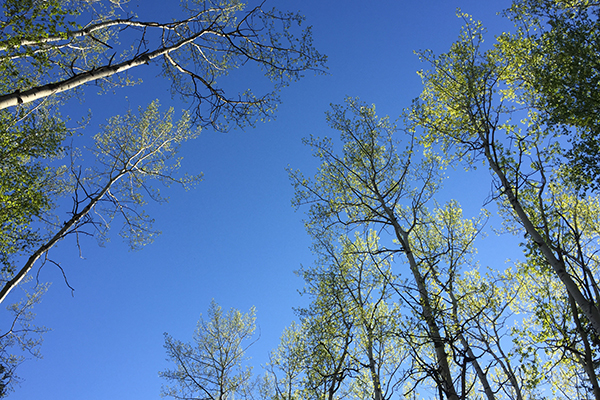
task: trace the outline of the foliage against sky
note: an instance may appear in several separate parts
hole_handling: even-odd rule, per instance
[[[325,58],[312,47],[310,28],[301,30],[302,16],[293,13],[251,8],[240,2],[193,1],[182,3],[178,18],[160,22],[142,20],[117,2],[87,1],[8,1],[3,2],[2,35],[0,39],[0,68],[2,75],[0,102],[2,147],[1,211],[1,273],[0,304],[18,287],[30,279],[35,266],[54,265],[63,273],[65,283],[70,287],[65,271],[49,252],[68,236],[76,237],[76,246],[81,252],[80,237],[95,236],[103,243],[113,222],[124,224],[119,232],[132,249],[139,249],[159,233],[151,227],[153,220],[143,209],[148,200],[162,202],[166,199],[148,181],[156,181],[167,186],[175,182],[187,187],[199,177],[178,177],[180,162],[175,155],[181,143],[196,136],[203,126],[224,131],[231,125],[239,127],[253,124],[257,120],[270,118],[279,102],[278,92],[308,70],[321,71]],[[172,94],[192,102],[177,124],[172,122],[173,109],[161,114],[157,100],[136,115],[130,110],[123,116],[113,116],[94,138],[94,145],[84,150],[66,139],[76,130],[66,126],[59,113],[68,97],[84,94],[86,86],[118,89],[132,84],[130,72],[151,63],[158,64],[162,74],[171,85]],[[27,335],[39,333],[39,329],[29,327],[29,311],[38,300],[19,303],[12,322],[3,328],[0,363],[3,372],[2,395],[14,388],[16,377],[14,370],[25,357],[18,352],[37,354],[38,341],[30,341]],[[231,94],[220,86],[220,78],[245,65],[258,67],[273,87],[264,94],[255,94],[246,86]],[[54,213],[64,198],[72,200],[67,217]],[[39,291],[34,285],[32,296],[37,299]]]
[[[268,398],[353,396],[357,398],[432,397],[530,398],[544,396],[599,398],[595,380],[598,336],[597,283],[598,201],[594,191],[595,145],[593,103],[589,90],[568,92],[573,67],[582,73],[587,87],[594,86],[594,58],[574,57],[578,61],[553,75],[549,67],[566,48],[578,45],[573,29],[591,30],[596,3],[540,1],[515,2],[511,14],[518,25],[495,38],[467,14],[454,21],[465,26],[456,40],[458,29],[443,43],[410,45],[425,59],[422,94],[397,124],[376,115],[374,106],[352,98],[328,112],[331,139],[310,136],[304,141],[316,151],[318,172],[313,180],[292,171],[297,190],[296,205],[308,204],[306,222],[318,261],[301,269],[307,296],[277,350],[271,356],[264,380],[251,387]],[[85,204],[99,204],[101,190],[89,189],[74,152],[65,170],[68,184],[57,185],[43,174],[57,177],[56,157],[75,149],[62,140],[69,134],[57,111],[68,98],[47,95],[56,89],[83,93],[95,113],[111,106],[96,104],[82,85],[122,69],[141,68],[153,57],[164,57],[163,72],[175,85],[163,91],[192,97],[191,121],[220,129],[228,111],[234,124],[248,125],[248,107],[257,106],[255,117],[267,116],[276,97],[258,98],[246,93],[228,100],[210,86],[223,65],[245,67],[252,82],[256,73],[238,58],[202,57],[204,44],[250,61],[262,56],[277,90],[287,84],[279,78],[297,78],[299,71],[281,72],[244,31],[258,20],[249,18],[230,33],[244,44],[207,40],[183,57],[175,50],[193,27],[202,31],[202,18],[212,12],[204,9],[176,27],[145,22],[133,29],[131,20],[117,21],[115,26],[127,26],[122,38],[137,33],[138,48],[111,56],[113,32],[100,17],[89,29],[73,26],[73,36],[56,34],[46,25],[23,25],[34,34],[47,31],[53,34],[30,44],[25,37],[5,41],[5,71],[17,71],[26,64],[30,75],[6,74],[8,89],[0,101],[7,106],[6,125],[32,154],[21,158],[21,181],[6,172],[7,193],[34,208],[12,208],[21,214],[2,229],[23,233],[2,242],[7,255],[31,252],[40,240],[30,223],[55,205],[55,193],[72,192],[70,217],[76,217]],[[169,246],[146,249],[155,257],[117,255],[113,268],[95,251],[79,246],[86,236],[61,241],[61,259],[68,245],[103,265],[122,290],[113,292],[118,308],[167,309],[174,317],[159,320],[162,332],[185,323],[187,313],[205,309],[207,295],[220,299],[236,290],[242,303],[258,298],[250,294],[260,292],[265,309],[273,309],[273,296],[288,297],[277,277],[282,263],[294,267],[307,257],[295,259],[288,247],[294,242],[271,201],[292,196],[274,196],[260,186],[270,177],[253,169],[266,156],[279,155],[296,170],[288,142],[273,136],[266,143],[230,134],[228,146],[182,153],[222,169],[206,167],[229,187],[219,192],[208,180],[203,197],[214,199],[221,208],[197,221],[204,199],[175,195],[170,232],[183,235]],[[131,144],[146,150],[145,133],[187,132],[185,114],[179,130],[170,130],[171,111],[164,118],[144,94],[140,113],[118,111],[98,136],[98,154],[109,170],[95,170],[96,177],[120,178],[120,160],[129,166]],[[393,63],[377,62],[364,69],[357,79],[344,81],[336,98],[310,82],[290,93],[303,93],[292,105],[277,135],[297,138],[323,129],[305,125],[317,103],[339,101],[344,94],[356,94],[381,106],[378,97],[393,90],[400,74],[374,75],[377,70]],[[116,213],[125,216],[127,237],[136,240],[148,220],[136,207],[144,201],[135,188],[154,198],[158,194],[137,178],[149,173],[168,180],[172,175],[161,173],[181,163],[163,165],[162,139],[158,139],[159,158],[142,168],[134,162],[130,181],[123,185],[124,203],[110,185],[100,186],[116,211],[81,221],[101,229]],[[373,24],[374,40],[366,40],[340,22],[316,17],[331,37],[346,31],[331,49],[332,68],[349,67],[394,50],[397,40],[380,48],[382,28],[396,27],[398,22]],[[519,236],[513,241],[490,235],[486,247],[501,248],[494,258],[480,258],[477,253],[486,219]],[[196,279],[177,279],[181,271],[190,271],[195,247],[207,252],[220,248],[214,262],[203,262]],[[115,16],[128,4],[85,2],[84,16]],[[117,88],[133,82],[127,74],[103,83],[102,88],[134,94],[138,87]],[[393,6],[386,14],[350,4],[357,22],[392,14]],[[119,299],[156,278],[161,282],[138,301]],[[40,273],[53,266],[59,279],[84,276],[51,259]],[[183,297],[201,291],[203,302],[152,298],[174,290]],[[65,27],[62,16],[49,1],[46,24]],[[357,51],[351,61],[335,62],[351,38]],[[33,100],[34,113],[14,114],[11,104]],[[194,354],[171,337],[173,359]],[[248,195],[269,206],[264,215],[256,215],[259,208],[244,206]],[[61,215],[56,226],[79,227],[80,221]],[[125,323],[105,318],[105,332]],[[568,104],[580,96],[582,107],[572,114]],[[279,39],[294,46],[285,24]],[[158,40],[152,29],[179,35]],[[269,327],[290,321],[271,315]],[[582,53],[595,53],[593,35]],[[309,177],[316,165],[307,163],[300,168]],[[37,141],[26,141],[34,129],[43,133]],[[507,256],[522,259],[508,268],[504,263]],[[299,46],[294,54],[319,56]],[[475,210],[485,203],[489,209],[480,218]],[[208,317],[218,316],[220,308],[214,302]],[[30,178],[43,182],[47,191],[29,183]],[[143,141],[129,141],[131,132],[139,132]],[[258,249],[262,255],[250,262],[249,254]],[[146,130],[145,118],[160,129]],[[306,12],[314,16],[320,5],[314,4]],[[209,114],[196,113],[204,101]],[[124,258],[137,273],[129,276]],[[12,7],[35,3],[5,2]],[[56,359],[69,360],[63,349]],[[261,329],[267,337],[280,333]],[[439,17],[425,7],[430,19]],[[478,186],[488,195],[476,196]],[[352,93],[356,81],[363,88]],[[106,37],[94,36],[105,28]],[[4,272],[13,274],[8,261]],[[583,59],[593,61],[580,69]],[[539,35],[529,28],[542,27]],[[39,74],[49,67],[53,74]]]

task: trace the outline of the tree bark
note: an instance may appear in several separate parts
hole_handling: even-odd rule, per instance
[[[202,35],[212,32],[211,31],[203,30],[170,46],[162,47],[154,51],[142,54],[134,57],[130,59],[114,65],[107,65],[88,71],[76,74],[71,77],[58,82],[51,83],[26,90],[22,92],[18,91],[8,94],[0,96],[0,110],[15,106],[32,102],[56,94],[70,90],[82,85],[88,83],[120,73],[141,65],[147,64],[154,59],[176,50],[192,42]]]

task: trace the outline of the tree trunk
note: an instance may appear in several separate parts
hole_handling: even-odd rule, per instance
[[[64,80],[29,89],[22,92],[18,91],[8,94],[0,96],[0,110],[21,104],[29,103],[56,94],[70,90],[82,85],[88,83],[120,73],[141,65],[147,64],[152,60],[156,58],[178,49],[185,45],[190,43],[202,35],[208,33],[208,31],[201,31],[170,46],[160,48],[154,51],[142,54],[115,65],[107,65],[74,75]]]
[[[402,246],[405,254],[409,262],[410,268],[417,285],[423,317],[427,325],[429,336],[433,343],[440,377],[443,384],[440,388],[449,400],[460,400],[454,385],[448,361],[448,355],[445,349],[444,341],[441,337],[439,328],[435,320],[425,280],[420,271],[411,249],[408,233],[402,229],[392,210],[385,203],[379,194],[379,200],[386,213],[389,220],[394,229],[396,237],[399,242]]]
[[[533,241],[538,246],[544,257],[564,285],[567,291],[572,297],[591,323],[594,330],[600,336],[600,312],[595,304],[586,298],[567,271],[564,263],[557,258],[548,244],[532,223],[515,194],[511,185],[503,171],[491,152],[492,144],[480,133],[480,138],[482,142],[485,154],[491,168],[500,180],[503,190],[518,218]]]
[[[0,290],[0,304],[4,301],[8,295],[25,277],[33,267],[35,263],[42,255],[48,251],[59,241],[65,237],[74,226],[93,209],[93,208],[104,196],[115,182],[129,171],[124,169],[120,171],[117,175],[110,179],[109,181],[90,201],[81,211],[75,214],[67,221],[63,225],[57,233],[31,255],[25,264],[13,278],[5,283],[4,287]]]

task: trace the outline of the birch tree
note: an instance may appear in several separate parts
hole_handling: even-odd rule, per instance
[[[159,190],[150,186],[149,181],[156,180],[163,184],[169,185],[175,183],[186,186],[196,181],[197,177],[177,177],[179,164],[175,158],[178,146],[183,142],[194,137],[197,133],[190,128],[190,119],[185,116],[174,126],[172,122],[173,109],[161,116],[158,103],[154,102],[145,110],[140,110],[140,116],[136,115],[131,111],[124,117],[113,117],[100,133],[95,136],[96,147],[91,151],[98,165],[86,171],[73,164],[66,185],[70,186],[73,194],[73,206],[68,219],[51,226],[47,239],[34,251],[20,268],[9,278],[5,278],[0,289],[0,302],[4,301],[9,293],[25,278],[39,259],[49,261],[48,252],[61,240],[70,235],[90,234],[103,236],[107,234],[113,220],[121,216],[123,227],[120,232],[133,249],[152,239],[154,233],[151,228],[152,219],[143,212],[144,193],[153,200],[162,201]]]
[[[79,150],[73,149],[72,164],[61,178],[61,187],[72,195],[72,206],[65,219],[47,217],[44,229],[35,243],[31,243],[31,251],[20,265],[14,262],[15,268],[5,268],[0,279],[0,303],[7,304],[9,295],[30,278],[35,265],[53,264],[64,271],[52,256],[51,249],[67,237],[92,236],[103,241],[112,225],[121,224],[120,233],[133,250],[152,240],[157,232],[152,229],[152,218],[145,213],[143,207],[147,200],[164,201],[156,184],[169,185],[176,184],[188,187],[198,180],[198,176],[179,176],[179,162],[176,157],[178,148],[181,143],[196,136],[197,132],[191,128],[189,116],[184,115],[179,122],[173,123],[173,109],[161,114],[158,103],[154,102],[137,113],[131,110],[124,116],[113,117],[94,138],[95,146],[86,154],[96,162],[88,169],[82,168],[77,160]],[[45,330],[33,327],[31,308],[39,301],[46,285],[37,285],[20,301],[15,301],[7,307],[12,315],[0,329],[0,361],[8,374],[7,390],[11,391],[14,380],[14,370],[22,359],[18,352],[39,355],[40,334]]]
[[[92,86],[117,89],[133,83],[132,71],[151,63],[172,83],[172,93],[185,99],[190,105],[190,119],[193,124],[225,130],[232,126],[245,126],[270,117],[276,108],[279,90],[296,80],[307,70],[321,71],[326,58],[313,48],[310,28],[302,29],[303,18],[297,14],[264,9],[260,6],[249,9],[237,0],[223,2],[198,0],[184,2],[180,20],[161,22],[139,20],[126,10],[126,5],[115,1],[7,0],[2,3],[3,13],[0,22],[0,165],[0,198],[5,206],[0,211],[0,261],[5,269],[13,270],[17,268],[11,260],[18,255],[27,255],[40,246],[44,239],[33,224],[52,209],[59,190],[55,183],[64,170],[49,162],[65,155],[64,140],[72,131],[64,123],[60,113],[65,100],[74,94],[83,95],[86,87]],[[225,93],[220,86],[220,79],[234,70],[252,64],[262,70],[266,80],[273,84],[271,93],[254,94],[245,88],[238,93]]]
[[[173,158],[180,143],[197,135],[191,128],[208,126],[223,131],[236,126],[242,127],[272,117],[279,101],[278,94],[281,89],[300,78],[305,71],[323,71],[325,58],[313,48],[310,28],[304,28],[302,15],[257,6],[249,7],[238,1],[195,0],[183,2],[177,13],[180,19],[144,20],[135,16],[125,2],[102,0],[7,0],[2,2],[0,21],[0,203],[0,261],[2,268],[0,282],[0,302],[7,304],[7,297],[31,272],[35,265],[53,264],[60,268],[49,252],[59,241],[69,236],[91,235],[101,239],[105,238],[111,225],[123,223],[120,233],[134,249],[148,243],[157,232],[151,228],[152,218],[143,212],[145,199],[164,200],[147,181],[155,178],[163,183],[191,184],[197,178],[176,176],[177,162]],[[64,120],[79,120],[79,115],[60,116],[69,97],[89,95],[89,90],[126,90],[126,86],[139,83],[134,74],[142,68],[153,68],[171,83],[171,94],[186,101],[191,107],[178,126],[173,128],[172,111],[160,116],[157,102],[137,117],[133,111],[122,117],[114,117],[95,139],[96,148],[82,159],[77,150],[65,145],[65,139],[74,131]],[[263,92],[254,92],[246,87],[225,91],[222,86],[222,78],[242,67],[262,71],[267,87]],[[65,218],[54,213],[61,195],[73,198],[72,208]],[[63,166],[57,159],[70,159]],[[0,335],[9,335],[9,325]],[[5,372],[13,369],[5,363]]]

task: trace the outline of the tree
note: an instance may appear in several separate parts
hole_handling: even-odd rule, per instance
[[[498,37],[493,48],[484,52],[482,43],[484,32],[481,24],[464,17],[467,23],[458,40],[447,53],[439,56],[426,52],[420,55],[431,65],[431,69],[422,73],[424,91],[411,110],[411,118],[424,132],[423,141],[426,146],[439,146],[450,162],[461,162],[469,168],[482,159],[489,167],[494,177],[494,197],[509,230],[524,235],[523,244],[529,265],[549,285],[545,290],[563,299],[546,303],[552,308],[552,316],[563,320],[547,330],[552,335],[538,337],[536,344],[551,353],[552,342],[562,336],[560,340],[575,337],[577,342],[563,347],[563,351],[578,352],[579,369],[583,368],[589,384],[597,380],[592,349],[582,350],[586,343],[592,343],[587,336],[596,337],[600,331],[597,246],[598,241],[597,216],[598,198],[593,196],[583,200],[579,196],[579,189],[564,172],[568,162],[568,148],[560,127],[546,123],[548,109],[540,108],[539,95],[527,63],[531,59],[523,57],[524,44],[530,39],[522,32]],[[538,314],[540,324],[546,324],[548,314]],[[534,301],[544,304],[543,296]],[[557,329],[565,322],[569,328]],[[552,278],[546,276],[551,270]]]
[[[356,366],[354,360],[355,350],[353,344],[355,340],[355,321],[353,316],[348,313],[344,306],[336,297],[337,288],[328,286],[332,283],[330,279],[314,282],[321,288],[315,300],[308,308],[299,311],[302,326],[302,347],[305,351],[304,358],[305,378],[303,384],[303,390],[304,396],[313,399],[324,399],[333,400],[347,395],[349,390],[348,385],[349,378],[355,371]]]
[[[73,207],[68,220],[54,224],[52,232],[48,239],[34,251],[22,267],[10,279],[5,281],[0,291],[0,302],[4,301],[9,293],[24,279],[37,261],[45,255],[48,261],[48,251],[59,241],[71,234],[79,235],[85,232],[85,227],[90,226],[101,236],[106,235],[113,219],[118,216],[123,217],[123,227],[120,233],[129,243],[132,248],[137,248],[151,239],[154,233],[151,229],[152,220],[143,212],[144,192],[153,200],[161,201],[160,192],[147,183],[154,179],[166,185],[177,183],[186,186],[196,181],[199,177],[184,177],[179,179],[176,175],[179,165],[175,158],[178,147],[184,141],[195,137],[197,133],[190,130],[190,118],[185,115],[175,127],[172,122],[173,109],[161,116],[158,103],[154,102],[137,116],[131,111],[124,117],[114,116],[100,133],[94,137],[96,146],[93,150],[97,166],[83,172],[74,160],[70,172],[70,181],[65,183],[71,187],[70,191],[73,195]]]
[[[278,102],[277,92],[291,82],[300,78],[303,71],[321,69],[326,59],[313,48],[310,29],[299,31],[303,18],[297,14],[263,10],[260,6],[244,12],[244,4],[236,0],[222,2],[203,0],[187,2],[183,8],[186,19],[164,23],[140,21],[128,14],[116,2],[51,0],[42,2],[7,0],[3,3],[4,13],[0,35],[0,163],[0,198],[6,206],[0,211],[0,260],[8,270],[14,269],[11,259],[16,255],[28,254],[47,238],[31,225],[52,209],[58,189],[54,186],[63,169],[49,166],[47,160],[64,156],[63,141],[69,133],[57,110],[67,94],[92,84],[120,86],[132,83],[124,71],[153,62],[160,62],[163,75],[171,80],[173,92],[190,101],[192,105],[191,119],[194,124],[224,130],[230,125],[243,126],[272,114]],[[250,64],[256,64],[274,84],[274,91],[263,95],[255,95],[248,91],[237,96],[227,96],[218,85],[219,78],[236,68]],[[82,26],[84,16],[90,20]],[[120,48],[119,39],[125,42]]]
[[[42,238],[32,224],[52,208],[54,197],[58,192],[57,181],[63,171],[63,168],[54,168],[48,165],[48,161],[61,157],[62,153],[61,144],[67,134],[67,129],[59,118],[51,116],[47,107],[34,110],[20,110],[17,121],[13,121],[13,114],[0,111],[0,202],[2,206],[0,210],[0,260],[2,272],[9,275],[16,269],[14,258],[29,251],[41,242]]]
[[[346,313],[355,320],[353,361],[355,372],[349,388],[354,397],[361,398],[370,397],[377,400],[390,399],[402,382],[402,361],[407,353],[404,345],[397,335],[400,316],[401,303],[392,301],[394,292],[393,286],[397,279],[392,273],[389,259],[376,256],[379,246],[377,234],[372,231],[367,231],[364,238],[356,234],[354,240],[347,237],[339,237],[339,251],[329,244],[322,243],[318,247],[323,253],[324,260],[330,259],[329,273],[332,277],[324,282],[338,291]]]
[[[342,150],[336,151],[337,142],[327,139],[307,139],[321,165],[313,180],[297,172],[290,172],[296,188],[295,205],[309,205],[306,227],[319,247],[333,239],[374,230],[379,234],[391,233],[391,237],[380,239],[380,244],[355,253],[387,257],[396,266],[400,255],[406,258],[410,278],[390,281],[402,310],[393,330],[408,351],[406,385],[411,396],[427,386],[437,398],[460,399],[469,397],[538,399],[549,388],[559,397],[599,398],[598,371],[600,290],[598,285],[599,197],[582,193],[581,182],[573,177],[574,154],[581,150],[577,141],[596,140],[592,127],[598,124],[592,111],[596,94],[588,93],[596,84],[595,32],[590,31],[597,23],[596,2],[518,1],[511,13],[525,5],[543,4],[553,30],[539,36],[519,26],[516,33],[500,35],[490,49],[483,48],[483,26],[464,15],[466,26],[447,54],[420,53],[432,68],[421,72],[425,90],[407,114],[407,151],[397,151],[398,141],[392,137],[396,127],[375,116],[374,108],[348,98],[346,107],[336,105],[328,115],[329,124],[341,132]],[[453,201],[440,206],[435,199],[442,167],[461,164],[471,170],[482,161],[490,167],[494,181],[491,198],[497,202],[506,230],[521,235],[526,262],[517,264],[515,268],[481,274],[474,259],[473,243],[482,228],[482,219],[463,219],[460,207]],[[337,305],[347,301],[329,273],[315,276],[313,287]],[[351,329],[361,323],[345,314],[349,328],[343,337],[356,340]],[[551,67],[564,56],[570,59],[553,75]],[[353,380],[357,375],[350,362],[345,379]],[[586,174],[593,170],[597,158],[589,159]],[[532,15],[512,15],[530,24]],[[583,175],[584,184],[592,184],[595,175]],[[359,358],[349,345],[345,356]],[[585,75],[568,74],[571,67]],[[595,154],[593,146],[587,146],[588,156]],[[329,302],[323,310],[336,310]],[[575,108],[569,109],[570,102],[579,102]],[[424,156],[415,154],[422,145]],[[517,322],[514,328],[506,325],[508,321]],[[569,47],[584,43],[569,53]]]
[[[260,6],[245,12],[241,2],[192,1],[184,5],[185,19],[168,23],[144,22],[126,14],[112,2],[50,0],[45,2],[8,0],[3,3],[4,13],[0,38],[0,163],[12,168],[2,168],[0,194],[5,205],[0,214],[2,260],[6,268],[12,268],[9,259],[14,253],[25,252],[39,242],[39,235],[30,228],[31,222],[53,207],[53,183],[60,172],[45,164],[44,159],[59,157],[64,154],[60,146],[68,132],[57,111],[61,101],[60,93],[71,92],[86,85],[95,84],[120,86],[131,82],[124,72],[138,66],[160,61],[164,75],[171,80],[173,91],[192,102],[192,119],[195,123],[225,130],[231,124],[243,126],[270,115],[278,102],[277,91],[300,77],[304,70],[320,70],[325,60],[312,46],[310,28],[301,32],[293,26],[302,24],[303,18],[296,14],[262,10]],[[233,69],[251,63],[258,65],[274,83],[274,92],[258,96],[248,92],[229,98],[218,85],[218,79]],[[83,26],[79,24],[83,14],[91,19]],[[125,40],[121,50],[118,45],[119,33]],[[131,54],[128,43],[137,49]]]
[[[384,253],[402,253],[406,255],[416,291],[415,307],[428,327],[428,342],[433,344],[435,364],[439,365],[438,386],[441,392],[448,394],[450,399],[458,399],[450,369],[449,360],[440,331],[440,327],[435,320],[433,304],[421,270],[414,257],[409,236],[416,225],[422,209],[431,198],[438,182],[436,159],[426,159],[416,168],[412,166],[412,141],[409,135],[409,144],[403,154],[398,154],[393,136],[396,128],[385,119],[380,119],[376,116],[374,107],[367,106],[354,99],[347,99],[347,107],[333,106],[333,111],[327,115],[331,127],[340,131],[343,144],[343,153],[340,157],[335,153],[332,140],[311,138],[305,142],[314,148],[314,153],[322,163],[314,183],[298,172],[292,172],[291,176],[296,188],[295,205],[311,204],[306,224],[309,234],[314,238],[333,236],[337,230],[350,232],[354,229],[372,228],[378,230],[386,227],[392,230],[394,238],[399,245],[398,249],[379,249]],[[413,190],[414,182],[418,182],[422,185]]]
[[[253,307],[245,314],[233,308],[225,314],[219,305],[213,300],[208,310],[207,320],[200,318],[193,339],[193,344],[180,342],[165,333],[165,348],[167,352],[168,359],[175,363],[177,369],[162,371],[158,374],[173,385],[163,387],[161,396],[167,396],[179,399],[200,399],[223,400],[234,398],[249,398],[253,387],[251,368],[243,365],[246,360],[245,352],[254,342],[252,338],[255,328],[255,311]]]
[[[157,181],[165,185],[178,184],[188,187],[198,180],[197,176],[178,176],[179,161],[176,157],[178,148],[181,143],[196,136],[197,132],[190,128],[190,117],[186,113],[178,123],[172,123],[173,109],[161,114],[158,102],[154,102],[145,109],[140,109],[137,115],[131,110],[124,117],[114,116],[100,133],[94,137],[95,145],[88,154],[95,160],[95,166],[83,170],[76,158],[79,150],[71,149],[72,165],[62,178],[61,186],[72,195],[73,205],[66,220],[47,219],[47,234],[40,239],[23,265],[16,269],[3,271],[0,290],[0,302],[5,302],[7,296],[29,277],[36,262],[55,264],[62,269],[48,253],[60,241],[69,236],[90,235],[102,240],[113,223],[123,223],[120,233],[134,250],[151,240],[156,233],[152,229],[152,219],[144,213],[143,206],[148,198],[157,201],[164,201],[158,188],[152,186],[152,181]],[[46,286],[36,286],[26,300],[14,304],[8,307],[14,315],[11,322],[0,332],[0,362],[4,363],[5,373],[13,373],[21,358],[9,349],[15,345],[36,356],[40,342],[39,335],[43,330],[31,326],[31,309],[39,300]]]
[[[386,393],[372,390],[380,381],[403,387],[405,396],[417,398],[422,390],[439,399],[482,397],[491,400],[503,398],[536,399],[550,388],[559,396],[596,397],[598,355],[593,328],[546,260],[543,254],[530,244],[523,244],[527,261],[510,268],[495,264],[487,273],[480,273],[474,244],[484,228],[489,212],[474,218],[465,218],[457,201],[453,200],[441,205],[436,197],[445,162],[455,163],[459,160],[475,162],[478,155],[466,152],[482,150],[472,144],[452,145],[457,154],[442,146],[447,156],[443,163],[429,137],[434,131],[427,128],[421,138],[408,129],[403,139],[409,142],[406,151],[400,152],[395,127],[375,115],[374,108],[349,98],[346,106],[335,106],[328,116],[330,124],[341,132],[341,151],[334,140],[311,138],[306,140],[320,161],[320,167],[313,180],[296,171],[290,172],[296,191],[295,204],[309,206],[305,225],[314,242],[314,251],[321,257],[315,267],[303,271],[315,300],[305,312],[301,331],[320,333],[302,343],[305,350],[316,343],[334,360],[344,360],[344,369],[321,370],[318,376],[330,377],[337,373],[341,378],[339,393],[348,396],[386,398]],[[597,218],[598,200],[591,197],[582,199],[567,191],[559,192],[559,185],[552,188],[552,212],[544,215],[552,236],[565,250],[578,255],[579,259],[565,257],[565,263],[572,271],[577,271],[576,263],[584,263],[592,278],[597,275]],[[513,218],[511,204],[496,196],[507,231],[519,232],[519,219]],[[519,186],[519,197],[530,213],[539,200]],[[377,371],[380,366],[393,365],[398,374],[392,382],[384,369],[365,380],[365,371]],[[326,365],[318,356],[307,351],[305,365]],[[439,120],[440,126],[462,132],[470,126],[454,126],[452,121]],[[585,275],[579,275],[590,284],[586,293],[594,293],[593,281]],[[380,345],[391,335],[391,347]],[[334,326],[335,335],[326,333],[329,326]],[[368,357],[370,350],[379,357]],[[440,105],[432,100],[427,106]],[[461,105],[455,98],[452,106]],[[541,225],[537,216],[534,225]],[[462,71],[454,66],[450,71]]]
[[[307,351],[305,347],[306,341],[304,338],[304,326],[301,326],[294,321],[290,326],[285,329],[281,337],[278,347],[272,351],[269,356],[269,361],[265,367],[266,371],[260,386],[260,392],[262,397],[266,399],[283,400],[290,400],[302,398],[305,391],[305,379],[307,356],[306,358]]]
[[[542,126],[535,109],[527,102],[528,87],[520,85],[518,65],[513,64],[514,59],[502,39],[494,50],[484,53],[479,51],[483,33],[480,24],[469,24],[449,53],[437,58],[429,54],[422,55],[431,62],[433,69],[424,73],[425,88],[420,102],[416,104],[413,114],[416,122],[426,130],[426,141],[439,141],[450,154],[449,146],[455,146],[460,157],[469,162],[480,157],[485,159],[497,178],[496,187],[506,201],[515,220],[521,224],[531,241],[531,248],[540,252],[592,323],[596,331],[600,333],[600,314],[593,296],[594,276],[593,269],[561,243],[561,239],[553,235],[563,236],[561,229],[571,230],[576,242],[581,236],[578,226],[564,217],[564,205],[557,201],[558,191],[570,190],[568,183],[561,179],[560,171],[554,169],[553,165],[560,162],[561,151],[559,143],[554,140],[558,134],[556,130]],[[528,113],[525,126],[521,128],[509,119],[517,110],[508,103],[517,96],[516,101],[524,103]],[[576,278],[572,275],[580,273],[566,266],[565,257],[558,253],[569,254],[569,259],[577,263],[583,276]],[[551,228],[550,219],[555,216],[562,227],[557,230]],[[591,287],[581,288],[577,282],[583,282],[591,280]],[[499,88],[500,83],[507,84],[507,89]]]
[[[515,286],[526,288],[519,296],[520,307],[530,310],[522,323],[513,333],[516,352],[522,360],[522,369],[527,373],[529,382],[548,386],[557,396],[598,399],[598,378],[597,374],[598,352],[597,345],[592,342],[593,335],[589,332],[590,328],[581,322],[584,320],[572,299],[561,285],[547,269],[530,262],[520,264],[513,278]]]
[[[302,30],[303,17],[297,14],[263,9],[262,5],[249,9],[239,1],[192,0],[182,3],[181,19],[168,22],[145,21],[136,17],[117,1],[87,0],[4,0],[0,20],[0,211],[0,260],[2,267],[0,302],[4,302],[11,291],[25,279],[36,263],[55,263],[48,252],[57,242],[70,235],[90,234],[102,239],[115,218],[122,217],[124,224],[121,233],[133,248],[139,248],[156,234],[151,228],[151,218],[143,212],[144,196],[160,201],[165,200],[146,183],[149,178],[167,183],[191,184],[196,178],[174,176],[178,163],[171,158],[181,142],[195,136],[190,126],[209,126],[217,130],[246,126],[271,117],[279,101],[277,92],[309,70],[322,71],[326,59],[313,48],[310,28]],[[90,85],[113,89],[133,84],[131,72],[146,64],[155,64],[171,83],[172,93],[190,102],[190,110],[172,131],[172,110],[161,116],[156,102],[138,117],[131,112],[124,117],[114,117],[95,140],[96,164],[78,157],[78,150],[65,145],[65,140],[73,131],[62,119],[60,110],[70,96],[82,94]],[[271,92],[255,94],[249,89],[241,93],[226,93],[221,87],[221,79],[231,71],[241,67],[260,69],[273,85]],[[61,196],[72,197],[73,207],[66,220],[54,214],[56,203]],[[69,156],[71,165],[61,166],[56,160]]]
[[[0,398],[8,396],[14,389],[16,383],[20,381],[19,377],[16,374],[17,367],[28,357],[41,357],[40,352],[40,347],[42,343],[42,335],[48,330],[47,328],[33,325],[34,314],[31,309],[42,300],[40,299],[47,289],[48,284],[39,284],[34,287],[32,291],[27,291],[23,288],[23,299],[10,305],[7,309],[11,316],[7,319],[6,328],[0,331]]]
[[[390,302],[393,292],[391,285],[393,280],[388,262],[372,254],[366,250],[376,245],[377,239],[375,232],[370,232],[367,238],[357,237],[353,241],[341,236],[338,247],[330,242],[320,242],[314,246],[319,259],[315,266],[301,271],[306,284],[304,292],[312,299],[310,306],[296,310],[301,323],[294,323],[283,333],[280,346],[271,355],[267,369],[265,397],[275,399],[309,398],[313,399],[361,398],[390,399],[401,381],[402,360],[405,353],[396,335],[396,325],[399,309],[398,305]]]
[[[49,161],[63,156],[62,143],[69,132],[57,109],[57,99],[48,99],[43,102],[0,111],[0,198],[3,206],[0,212],[0,259],[3,271],[10,273],[15,267],[12,259],[21,254],[25,254],[41,242],[42,238],[32,224],[52,208],[57,190],[56,182],[61,170],[49,165]],[[54,0],[43,2],[6,0],[2,5],[4,11],[0,25],[2,29],[0,35],[0,93],[4,94],[25,89],[38,83],[52,68],[47,53],[42,51],[32,52],[18,46],[20,41],[55,35],[62,30],[72,29],[74,24],[64,21],[68,17],[74,17],[76,9],[63,9],[64,2]],[[23,53],[20,57],[12,57],[19,51]]]

